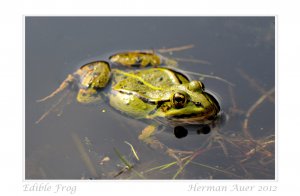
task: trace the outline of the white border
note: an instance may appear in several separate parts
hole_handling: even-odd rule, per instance
[[[300,192],[298,188],[298,178],[299,162],[297,158],[299,153],[299,132],[297,124],[299,120],[298,112],[299,104],[298,82],[299,72],[298,60],[299,43],[298,16],[297,1],[283,2],[266,0],[266,1],[253,0],[248,2],[236,0],[220,1],[213,0],[209,1],[198,1],[194,3],[186,1],[180,3],[176,0],[158,2],[154,0],[150,2],[133,1],[129,2],[112,0],[108,2],[67,0],[48,0],[44,1],[28,0],[23,2],[6,1],[2,6],[0,21],[3,26],[0,39],[1,47],[0,56],[2,65],[0,75],[0,79],[2,86],[0,100],[2,131],[4,135],[1,142],[1,154],[4,158],[1,162],[3,189],[4,194],[14,195],[27,194],[31,195],[36,193],[23,192],[21,157],[24,148],[20,132],[23,124],[22,111],[21,93],[24,86],[20,65],[23,60],[21,42],[22,44],[22,15],[87,15],[91,16],[102,15],[146,15],[174,15],[178,16],[182,15],[193,16],[204,15],[208,16],[217,15],[229,15],[233,16],[246,15],[262,15],[267,16],[278,15],[276,22],[278,41],[276,45],[276,66],[276,83],[276,97],[279,102],[276,108],[277,158],[277,181],[268,183],[278,185],[278,191],[262,193],[265,194],[279,195],[288,192]],[[78,185],[76,195],[120,194],[149,195],[155,193],[184,194],[202,194],[202,192],[191,193],[185,190],[186,182],[176,181],[159,181],[159,188],[156,182],[149,181],[136,183],[131,181],[119,182],[107,182],[101,181],[101,183],[88,181],[79,182],[69,181],[65,182],[55,181],[53,183],[62,183]],[[238,184],[266,184],[263,182],[244,181]],[[230,192],[221,192],[222,196],[235,194]],[[218,192],[204,194],[218,195]],[[258,192],[247,192],[251,194],[261,194]],[[224,183],[228,182],[219,182],[213,184]],[[35,194],[43,194],[41,191]],[[70,195],[67,193],[59,195]],[[17,89],[12,91],[12,87]]]
[[[107,179],[100,180],[96,180],[96,183],[105,184],[108,183],[117,183],[119,188],[119,183],[126,183],[126,187],[127,187],[129,183],[131,186],[136,186],[136,183],[141,183],[142,185],[150,183],[152,187],[157,187],[161,184],[159,183],[164,183],[166,187],[171,186],[175,186],[171,184],[177,184],[179,183],[184,184],[188,184],[184,186],[188,187],[189,184],[195,184],[209,186],[219,184],[229,184],[228,188],[237,183],[243,182],[247,181],[247,185],[252,185],[264,182],[262,183],[268,183],[276,182],[277,180],[277,161],[276,162],[275,169],[276,167],[275,175],[275,179],[273,180],[263,180],[257,179],[259,180],[253,179],[255,180],[224,180],[216,179],[212,181],[213,180],[202,179],[196,180],[198,179],[189,180],[191,179],[175,180],[151,180],[153,179],[147,180],[130,180],[130,182],[127,181],[129,180],[105,180]],[[58,184],[65,184],[65,185],[77,183],[81,184],[82,183],[87,183],[82,180],[46,180],[53,187],[54,187]],[[44,183],[45,185],[45,180],[29,180],[25,180],[25,171],[23,171],[23,183],[29,183],[32,185],[35,183],[40,183],[38,184]],[[25,37],[25,17],[27,16],[23,16],[23,26],[24,36],[22,37]],[[25,162],[24,157],[25,150],[23,153],[23,170],[25,167]],[[277,20],[276,16],[271,16],[276,18],[275,19],[275,25],[277,25]],[[25,66],[23,66],[23,74],[25,74]],[[38,16],[43,16],[48,17],[50,16],[42,15],[35,15]],[[25,54],[25,44],[23,48],[24,52],[24,56]],[[23,140],[24,144],[23,143],[23,147],[25,147],[25,140]],[[24,78],[23,82],[25,83],[25,75],[22,77]],[[23,98],[25,98],[25,92],[23,92]],[[277,69],[277,65],[275,65],[275,70]],[[25,131],[24,129],[23,133],[25,136]],[[23,62],[25,63],[25,56]],[[25,111],[23,111],[24,116],[25,115]],[[100,189],[107,187],[105,186]],[[277,42],[277,40],[275,44],[276,46]],[[277,155],[276,154],[276,158],[277,160]],[[277,143],[276,141],[276,145],[277,147]],[[94,184],[95,182],[91,183]],[[276,27],[275,30],[277,29]],[[25,126],[25,121],[24,124]]]

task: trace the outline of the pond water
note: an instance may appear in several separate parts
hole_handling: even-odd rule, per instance
[[[270,17],[26,17],[25,23],[25,179],[187,179],[275,179],[275,35],[275,17]],[[192,132],[182,139],[175,138],[171,131],[157,133],[157,138],[169,147],[187,152],[178,154],[178,160],[152,148],[138,139],[139,134],[149,123],[130,118],[111,109],[107,103],[84,105],[77,102],[74,95],[70,104],[67,99],[36,125],[35,121],[47,110],[60,99],[60,95],[39,104],[37,100],[53,92],[68,75],[76,70],[82,65],[91,61],[104,59],[118,51],[170,48],[193,44],[193,48],[163,54],[171,58],[178,58],[179,68],[191,72],[217,76],[231,82],[234,86],[213,78],[204,78],[205,87],[220,97],[220,104],[226,121],[207,134],[197,134]],[[129,144],[131,144],[138,156],[138,161]],[[128,170],[126,163],[133,167]]]

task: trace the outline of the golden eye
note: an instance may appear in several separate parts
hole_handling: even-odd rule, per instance
[[[172,102],[175,108],[179,109],[184,107],[186,103],[187,99],[186,95],[182,93],[178,92],[174,94],[172,100]]]

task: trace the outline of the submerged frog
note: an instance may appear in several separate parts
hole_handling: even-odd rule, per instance
[[[204,84],[200,81],[195,80],[191,81],[181,72],[173,68],[163,67],[162,65],[168,65],[171,61],[164,57],[153,52],[136,51],[118,53],[109,57],[109,61],[97,61],[85,64],[72,74],[69,75],[62,83],[58,89],[48,96],[38,101],[44,101],[54,96],[65,89],[70,88],[77,91],[77,101],[81,103],[94,103],[105,98],[113,108],[123,113],[136,119],[147,119],[159,121],[165,120],[178,131],[178,125],[182,126],[187,125],[207,125],[214,121],[218,116],[220,112],[220,107],[218,102],[214,97],[205,90]],[[156,125],[145,128],[139,138],[148,143],[155,141],[152,138],[158,123],[153,123]],[[119,66],[128,67],[128,70],[114,68],[110,68]],[[38,122],[45,116],[44,114]],[[163,146],[160,142],[158,146]]]

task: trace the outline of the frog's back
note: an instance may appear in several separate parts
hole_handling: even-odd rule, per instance
[[[150,99],[160,98],[162,92],[166,92],[166,90],[174,85],[177,85],[189,82],[188,78],[182,74],[170,69],[164,68],[149,68],[151,69],[146,69],[133,71],[129,72],[117,71],[117,75],[116,75],[114,80],[113,89],[117,91],[136,93],[140,94]]]
[[[179,85],[190,81],[184,75],[169,69],[165,68],[151,68],[149,69],[145,69],[127,72],[123,71],[117,70],[113,80],[112,88],[112,92],[110,98],[110,104],[116,109],[138,118],[144,118],[148,114],[155,109],[158,103],[164,100],[169,100],[172,93],[172,87],[175,85]]]

